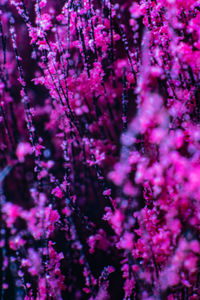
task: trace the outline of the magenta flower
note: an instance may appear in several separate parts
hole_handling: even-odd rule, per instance
[[[1,211],[0,264],[1,269],[0,284],[1,299],[54,300],[68,299],[109,300],[200,299],[200,184],[200,76],[200,0],[164,0],[105,1],[73,0],[65,1],[43,0],[0,0],[0,207]]]

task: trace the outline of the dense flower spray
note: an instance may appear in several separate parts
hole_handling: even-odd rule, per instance
[[[1,300],[51,300],[71,299],[108,300],[159,300],[200,299],[200,75],[200,0],[131,0],[124,1],[98,0],[0,0],[0,226],[0,286]]]

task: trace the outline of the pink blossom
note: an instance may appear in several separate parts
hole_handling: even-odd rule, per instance
[[[28,154],[32,154],[33,152],[32,148],[30,144],[25,142],[26,143],[22,143],[22,142],[18,144],[16,152],[17,157],[19,161],[20,162],[24,162],[25,160],[25,156]]]

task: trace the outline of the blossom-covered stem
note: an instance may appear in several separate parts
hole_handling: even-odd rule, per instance
[[[1,300],[2,300],[6,299],[4,298],[5,290],[7,286],[6,277],[6,267],[7,269],[6,262],[6,258],[7,260],[6,253],[6,227],[3,221],[2,216],[2,208],[5,202],[5,196],[3,192],[2,183],[0,183],[0,210],[1,216],[0,214],[1,220],[0,218],[1,227],[0,231],[1,233],[0,235],[2,247],[1,245],[1,271],[2,269],[1,278]]]
[[[5,69],[6,59],[6,36],[4,36],[4,34],[1,19],[0,22],[0,33],[2,46],[3,52],[3,65],[5,66],[3,66]]]
[[[11,145],[13,156],[15,152],[15,147],[12,136],[11,135],[10,130],[8,126],[8,123],[3,107],[4,106],[0,104],[0,112],[3,117],[4,122],[5,126],[5,128],[7,135],[9,139],[9,141]]]
[[[21,87],[22,87],[23,101],[25,109],[27,121],[27,125],[29,132],[30,136],[30,140],[33,147],[35,146],[36,138],[35,133],[35,129],[32,122],[32,115],[30,109],[30,105],[28,101],[28,96],[27,94],[25,81],[24,79],[22,67],[20,61],[20,56],[19,58],[17,47],[15,37],[14,20],[12,17],[10,20],[10,31],[12,39],[13,46],[15,53],[20,79]]]

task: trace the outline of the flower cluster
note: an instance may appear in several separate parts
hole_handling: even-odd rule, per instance
[[[135,0],[119,1],[73,0],[65,1],[43,0],[0,0],[0,225],[0,289],[1,299],[49,300],[74,299],[104,300],[109,299],[140,300],[172,299],[199,299],[200,291],[200,78],[200,0]]]

